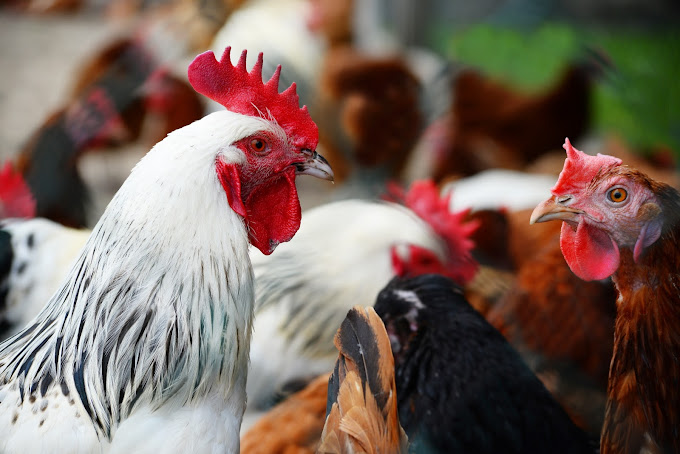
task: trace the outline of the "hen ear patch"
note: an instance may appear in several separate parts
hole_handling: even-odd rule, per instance
[[[634,247],[634,260],[637,263],[644,249],[654,243],[661,236],[662,224],[663,224],[659,216],[661,212],[661,208],[654,202],[647,202],[642,205],[639,210],[637,216],[640,221],[644,223]]]
[[[240,174],[238,167],[234,164],[225,163],[219,159],[216,164],[217,174],[221,184],[227,196],[228,202],[231,208],[238,214],[244,218],[247,218],[247,212],[242,200]]]

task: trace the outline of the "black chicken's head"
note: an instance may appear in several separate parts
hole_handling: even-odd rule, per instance
[[[374,308],[384,323],[390,340],[393,353],[397,363],[412,349],[417,347],[422,341],[431,326],[436,326],[438,321],[462,307],[468,306],[461,289],[454,281],[441,275],[430,274],[409,278],[395,277],[390,282],[379,294]]]

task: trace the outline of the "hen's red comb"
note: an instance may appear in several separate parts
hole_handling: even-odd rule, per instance
[[[563,170],[561,172],[555,185],[550,191],[555,195],[560,195],[578,192],[591,182],[592,179],[602,170],[607,170],[623,163],[620,159],[611,156],[599,154],[596,156],[592,156],[575,149],[571,144],[567,137],[563,146],[567,154]]]
[[[36,207],[36,203],[28,186],[20,173],[14,171],[12,163],[8,161],[0,171],[0,219],[16,217],[19,218],[31,218],[35,216]]]
[[[463,284],[473,277],[477,268],[472,256],[471,252],[475,245],[470,237],[479,226],[479,221],[465,221],[471,209],[466,209],[456,212],[450,211],[450,200],[452,192],[441,198],[439,190],[432,180],[415,181],[406,193],[398,185],[391,184],[389,190],[394,197],[402,200],[404,205],[408,207],[421,218],[428,223],[435,232],[439,236],[446,242],[449,252],[449,267],[453,267],[460,276],[460,280],[466,281],[458,283]]]
[[[231,47],[227,47],[219,62],[211,50],[197,56],[189,66],[188,79],[196,91],[225,106],[227,110],[245,115],[272,118],[282,127],[295,146],[315,151],[318,141],[318,130],[306,107],[300,108],[295,82],[283,92],[279,94],[278,89],[281,68],[280,64],[268,82],[263,83],[262,78],[263,54],[259,53],[257,62],[250,72],[247,71],[246,62],[247,50],[243,51],[236,66],[232,65],[230,57]]]

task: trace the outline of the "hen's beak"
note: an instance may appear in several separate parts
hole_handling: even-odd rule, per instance
[[[334,181],[334,173],[326,159],[315,151],[305,149],[301,152],[307,159],[306,161],[294,164],[296,165],[296,175],[310,175],[325,180]]]
[[[573,223],[578,223],[580,219],[580,216],[585,213],[581,210],[564,205],[567,201],[571,200],[571,197],[559,200],[555,195],[549,199],[543,202],[536,207],[531,214],[530,223],[531,224],[555,220],[560,220]]]

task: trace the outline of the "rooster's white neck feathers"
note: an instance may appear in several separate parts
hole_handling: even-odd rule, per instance
[[[166,139],[155,146],[135,168],[101,218],[64,284],[34,321],[24,330],[0,346],[0,382],[19,390],[22,400],[55,389],[81,400],[100,439],[112,439],[119,423],[140,407],[153,410],[165,405],[180,407],[210,396],[243,392],[250,340],[253,292],[246,228],[241,218],[231,210],[215,171],[215,159],[220,153],[227,162],[245,162],[244,154],[230,144],[263,129],[282,135],[280,128],[268,120],[219,111],[171,134],[172,141]]]

